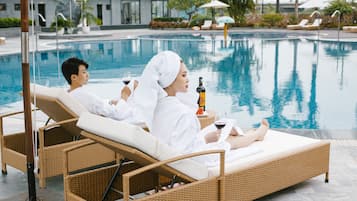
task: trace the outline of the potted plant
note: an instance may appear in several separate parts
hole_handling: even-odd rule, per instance
[[[55,32],[56,30],[59,35],[63,35],[64,33],[64,29],[67,25],[67,21],[62,18],[57,16],[57,28],[56,25],[56,18],[51,24],[51,29],[56,29]]]
[[[93,15],[92,10],[93,12],[93,7],[91,6],[89,2],[91,0],[79,0],[80,4],[81,17],[82,27],[82,31],[83,33],[87,33],[90,32],[90,25],[96,23],[98,19]]]

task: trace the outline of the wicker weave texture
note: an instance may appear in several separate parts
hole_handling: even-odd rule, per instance
[[[4,146],[7,148],[15,151],[22,154],[25,154],[25,133],[20,133],[16,134],[8,135],[4,136]]]
[[[104,192],[105,188],[114,174],[115,171],[118,165],[114,165],[109,167],[105,167],[93,170],[67,176],[64,180],[68,184],[65,190],[65,194],[68,201],[78,201],[82,199],[90,201],[95,201],[100,200]],[[158,178],[157,174],[148,172],[133,178],[131,184],[130,183],[131,194],[135,194],[147,191],[154,188],[157,182]],[[121,175],[132,170],[139,168],[138,164],[130,163],[122,166],[120,174]],[[115,181],[113,187],[118,190],[122,192],[122,177],[118,176]],[[109,195],[108,200],[115,200],[123,197],[121,195],[112,191]],[[78,198],[71,197],[70,194],[78,195]]]
[[[239,201],[252,200],[277,191],[308,179],[321,174],[328,172],[329,162],[329,144],[324,146],[283,157],[247,169],[226,175],[225,186],[225,197],[227,201]]]
[[[219,200],[219,187],[218,180],[216,179],[209,179],[211,180],[206,180],[203,182],[197,182],[190,184],[186,184],[177,188],[172,189],[168,191],[165,191],[161,192],[148,196],[147,196],[137,200],[140,201],[194,201],[215,201]]]
[[[57,139],[52,135],[50,142],[55,145],[45,146],[43,150],[39,150],[39,163],[40,171],[38,176],[40,177],[40,187],[42,188],[46,186],[45,181],[46,178],[63,174],[63,155],[62,150],[69,147],[82,143],[87,140],[71,141],[63,143],[63,137],[59,137],[58,140],[62,143],[56,144],[52,143]],[[21,133],[23,134],[9,135],[4,136],[4,142],[5,146],[2,147],[3,153],[2,163],[10,165],[17,169],[26,172],[26,155],[24,154],[25,148],[25,134]],[[92,149],[87,152],[82,152],[83,154],[91,157],[78,165],[76,166],[83,167],[87,167],[92,165],[99,164],[106,162],[115,161],[115,154],[110,150],[100,145],[102,147],[99,149]],[[111,153],[111,159],[106,156],[108,155],[97,155],[93,154],[94,152],[99,153]]]
[[[198,118],[200,122],[201,128],[202,129],[206,127],[214,122],[216,118],[216,114],[212,111],[208,111],[208,116],[200,117]]]

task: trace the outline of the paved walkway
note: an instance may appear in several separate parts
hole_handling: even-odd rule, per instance
[[[324,175],[319,176],[262,198],[258,201],[352,201],[356,200],[357,192],[357,141],[353,140],[331,140],[330,171],[330,179],[329,183],[324,183]],[[0,175],[0,201],[24,201],[28,197],[27,188],[27,175],[10,167],[8,169],[8,175]],[[63,178],[60,176],[47,179],[47,189],[37,189],[37,195],[40,200],[47,201],[59,201],[63,200]]]
[[[322,139],[331,141],[330,170],[330,183],[325,184],[323,176],[319,176],[260,199],[260,201],[276,200],[280,201],[318,201],[322,200],[327,201],[351,201],[356,200],[357,192],[357,152],[357,136],[356,131],[348,131],[296,130],[288,130],[299,135],[307,135]],[[13,168],[8,167],[8,175],[0,175],[0,201],[18,201],[27,199],[27,175]],[[100,31],[93,31],[92,34],[97,34],[99,37],[88,37],[69,39],[60,39],[59,42],[64,42],[76,40],[96,40],[100,37],[108,39],[133,38],[140,34],[190,32],[194,33],[189,30],[157,30],[142,29],[138,30],[122,30]],[[46,201],[56,201],[63,200],[63,178],[60,176],[47,179],[47,189],[37,189],[38,199]],[[21,49],[20,38],[7,38],[6,44],[0,46],[0,55],[8,54],[19,53]],[[323,30],[321,31],[309,31],[313,38],[318,36],[321,40],[337,40],[337,30]],[[56,49],[55,40],[47,40],[41,39],[38,43],[38,50]],[[9,120],[9,124],[13,126],[4,129],[8,132],[22,129],[21,122],[21,118],[14,118]],[[357,41],[357,34],[352,33],[340,32],[340,41]],[[245,32],[262,31],[258,29],[234,29],[229,31]],[[285,32],[288,30],[278,30],[266,29],[265,32],[281,31]],[[34,40],[30,40],[30,45],[31,49],[35,49]],[[11,108],[0,108],[0,113],[13,109]],[[301,31],[290,31],[290,32],[303,34],[308,33]],[[39,123],[43,122],[45,118],[40,115]],[[14,105],[13,108],[22,108],[18,105]],[[332,134],[338,132],[344,135],[335,135]]]

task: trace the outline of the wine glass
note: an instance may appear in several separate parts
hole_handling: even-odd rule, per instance
[[[225,127],[226,124],[227,123],[221,120],[217,120],[219,121],[215,121],[214,124],[217,129],[220,130]]]
[[[131,73],[129,72],[128,71],[124,77],[123,76],[122,82],[125,84],[123,85],[128,85],[130,83],[131,79]]]

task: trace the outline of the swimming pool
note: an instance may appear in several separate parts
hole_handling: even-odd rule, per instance
[[[67,57],[76,56],[90,62],[91,85],[102,95],[115,94],[117,90],[110,87],[103,91],[103,85],[108,86],[114,83],[119,83],[125,72],[131,71],[132,76],[139,76],[145,65],[153,55],[162,50],[173,50],[179,53],[182,57],[190,71],[190,84],[192,89],[198,85],[198,77],[203,75],[207,96],[207,108],[215,111],[222,116],[237,118],[243,127],[250,127],[255,125],[263,118],[267,118],[273,128],[339,129],[357,129],[357,97],[354,93],[357,89],[357,66],[357,44],[353,43],[320,41],[308,40],[300,35],[281,33],[253,33],[245,34],[231,33],[229,42],[225,45],[221,35],[211,34],[154,35],[133,39],[110,41],[69,43],[63,44],[64,49],[59,52],[61,64]],[[21,55],[0,56],[0,87],[1,91],[0,106],[5,107],[9,104],[21,100],[21,96],[17,92],[21,90]],[[65,82],[57,66],[56,51],[37,52],[36,59],[36,83],[52,86],[65,86]]]

